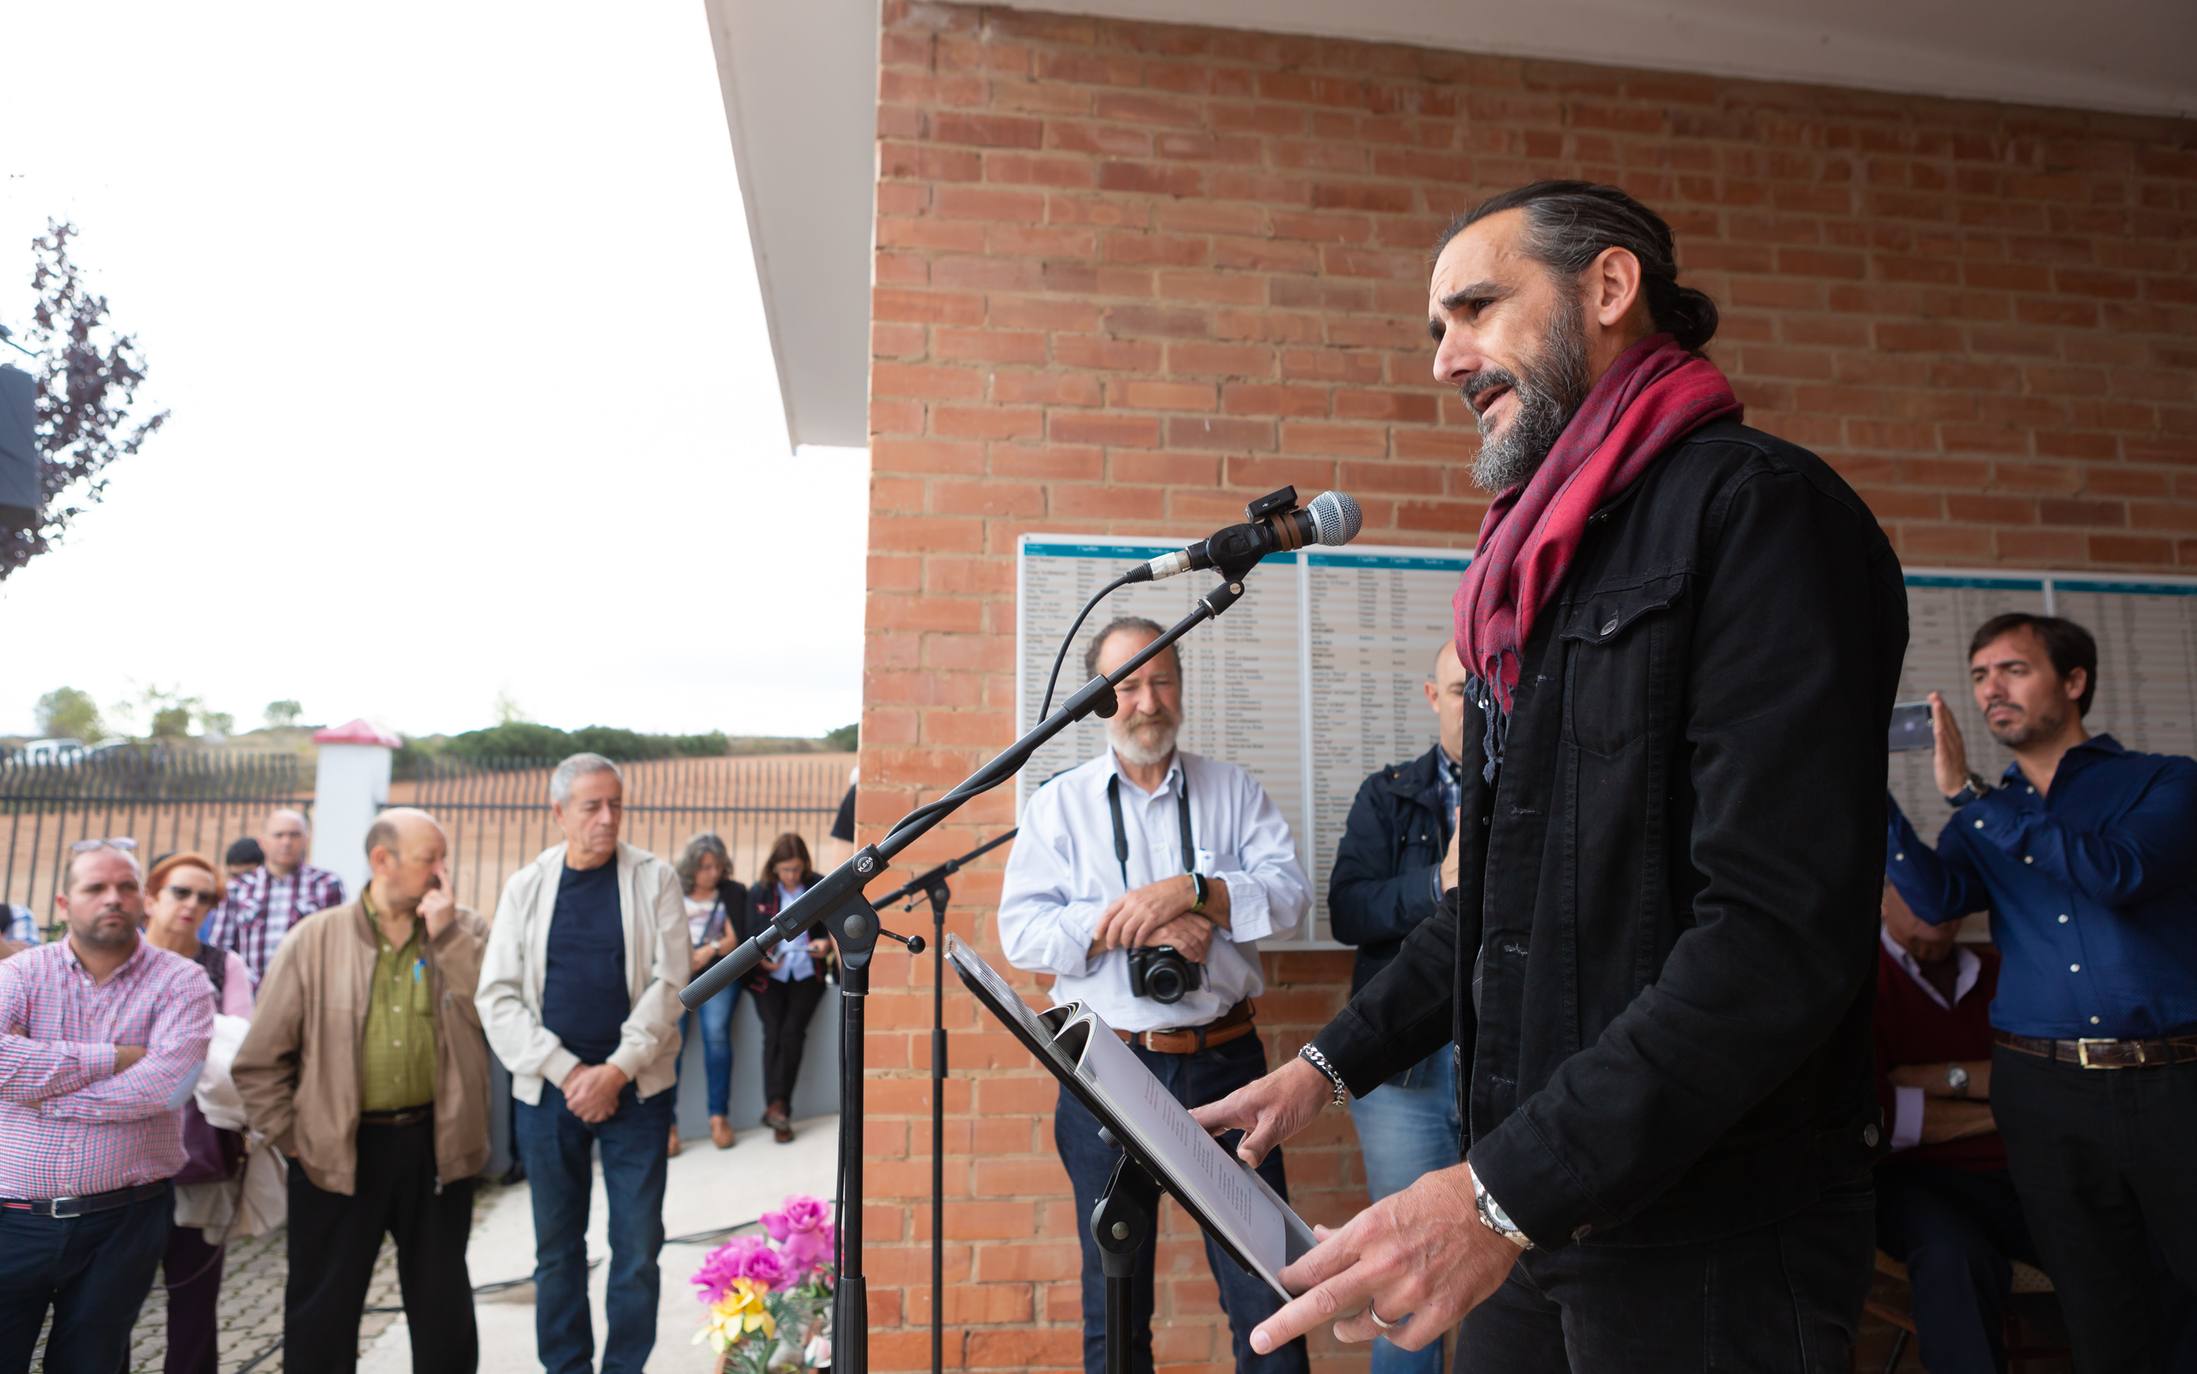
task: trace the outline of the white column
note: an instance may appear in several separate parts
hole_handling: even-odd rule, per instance
[[[400,741],[359,720],[348,725],[315,733],[318,756],[310,863],[338,874],[348,895],[357,895],[370,876],[364,846],[366,833],[388,799],[394,750]]]

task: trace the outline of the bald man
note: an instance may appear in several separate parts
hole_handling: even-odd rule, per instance
[[[455,902],[445,833],[427,812],[402,807],[384,812],[370,827],[365,844],[373,877],[359,900],[310,915],[284,939],[259,990],[255,1017],[232,1072],[254,1131],[289,1156],[289,1263],[284,1330],[285,1365],[293,1369],[352,1370],[367,1287],[384,1234],[393,1234],[416,1374],[474,1370],[478,1347],[466,1258],[474,1179],[489,1158],[486,1045],[474,1003],[487,925]]]
[[[231,880],[226,900],[202,923],[201,940],[237,952],[257,986],[263,980],[278,948],[291,930],[309,914],[343,904],[346,892],[337,874],[306,863],[312,829],[304,813],[289,807],[270,811],[258,840],[264,862]]]

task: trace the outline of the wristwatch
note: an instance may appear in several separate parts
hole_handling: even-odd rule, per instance
[[[1523,1250],[1534,1249],[1534,1243],[1526,1233],[1513,1222],[1507,1213],[1488,1191],[1475,1169],[1471,1174],[1478,1218],[1482,1224],[1499,1236]]]
[[[1966,776],[1962,790],[1945,796],[1946,803],[1954,807],[1962,807],[1987,795],[1991,789],[1989,782],[1979,773],[1970,770]]]
[[[1955,1097],[1967,1097],[1970,1081],[1970,1074],[1962,1064],[1954,1062],[1948,1064],[1946,1078],[1948,1086]]]
[[[1210,892],[1210,884],[1206,876],[1193,870],[1186,875],[1192,879],[1194,888],[1194,900],[1189,910],[1192,914],[1204,914]]]

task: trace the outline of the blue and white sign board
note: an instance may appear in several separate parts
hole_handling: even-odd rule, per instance
[[[1255,568],[1236,607],[1184,640],[1184,748],[1239,763],[1255,775],[1289,819],[1316,896],[1310,927],[1267,948],[1337,948],[1329,936],[1325,888],[1350,805],[1363,779],[1382,766],[1411,760],[1435,742],[1436,721],[1423,692],[1435,653],[1452,631],[1451,601],[1470,552],[1423,548],[1357,546],[1273,556]],[[1995,777],[2011,757],[1990,739],[1969,695],[1967,642],[1978,625],[2006,610],[2063,614],[2088,628],[2100,642],[2100,686],[2087,725],[2139,750],[2197,755],[2197,579],[1981,570],[1910,570],[1907,574],[1911,636],[1898,699],[1909,702],[1938,689],[1953,704],[1976,768]],[[1181,547],[1094,535],[1023,535],[1018,557],[1017,730],[1033,728],[1059,638],[1090,594],[1134,563]],[[1116,617],[1135,614],[1169,626],[1217,580],[1212,573],[1192,573],[1119,591],[1094,611],[1062,666],[1055,705],[1087,681],[1081,658],[1092,631]],[[1933,782],[1928,752],[1892,755],[1890,789],[1926,836],[1935,834],[1946,813]],[[1039,753],[1018,779],[1018,800],[1051,776],[1105,748],[1104,722],[1081,722]]]

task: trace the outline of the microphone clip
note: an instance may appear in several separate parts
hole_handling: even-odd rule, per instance
[[[1272,516],[1294,509],[1299,504],[1294,486],[1290,485],[1248,503],[1245,508],[1245,519],[1247,523],[1259,524]]]

